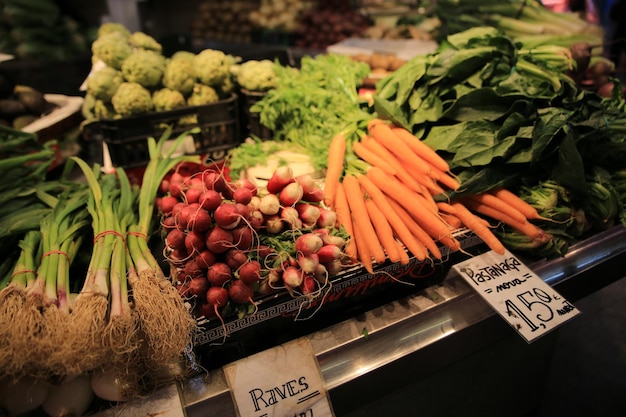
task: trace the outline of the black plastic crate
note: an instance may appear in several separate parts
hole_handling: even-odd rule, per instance
[[[238,96],[233,94],[230,98],[204,105],[158,112],[151,112],[139,115],[115,119],[103,119],[85,126],[90,138],[103,142],[106,146],[113,166],[125,168],[132,168],[144,166],[150,161],[147,143],[149,137],[159,138],[168,126],[173,126],[171,138],[176,138],[179,134],[194,128],[199,128],[199,132],[190,134],[194,145],[183,147],[184,153],[201,155],[208,159],[217,161],[222,159],[226,156],[228,151],[241,143],[239,108]],[[192,119],[193,123],[180,123],[181,119]]]
[[[243,120],[242,126],[247,135],[255,136],[263,140],[269,140],[273,138],[273,131],[260,123],[260,114],[256,112],[251,112],[250,109],[253,105],[264,97],[267,94],[263,92],[256,92],[245,90],[241,90],[241,97],[243,112],[242,122]]]

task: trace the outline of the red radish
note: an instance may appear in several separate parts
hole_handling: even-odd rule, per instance
[[[181,297],[185,298],[188,296],[189,292],[188,282],[181,282],[176,285],[176,288],[178,292]]]
[[[342,250],[338,246],[330,244],[322,246],[317,252],[316,254],[318,258],[320,263],[325,264],[331,262],[335,260],[340,260],[343,255]]]
[[[229,200],[233,200],[233,194],[236,188],[234,184],[229,182],[225,182],[225,185],[221,193],[224,198],[225,199]]]
[[[159,205],[158,206],[162,213],[167,215],[171,214],[172,211],[175,205],[179,202],[178,199],[170,195],[169,196],[165,196],[160,199],[159,201]]]
[[[251,191],[252,196],[256,196],[258,191],[257,187],[256,186],[253,182],[246,178],[241,178],[237,180],[234,183],[237,188],[245,188]]]
[[[178,248],[170,251],[169,252],[167,256],[167,259],[171,262],[175,264],[180,264],[178,263],[184,262],[189,259],[189,256],[186,250],[187,249],[182,248],[182,249]]]
[[[225,306],[229,299],[228,289],[222,287],[212,286],[207,291],[206,295],[206,299],[208,303],[215,307],[216,311],[220,307]]]
[[[312,275],[308,274],[305,274],[303,280],[301,287],[301,290],[304,295],[309,295],[313,294],[316,290],[317,285],[316,282],[317,282]]]
[[[294,247],[296,251],[301,253],[306,256],[313,254],[317,252],[321,249],[323,245],[323,241],[317,234],[313,233],[305,233],[297,238],[294,244]]]
[[[313,274],[313,276],[318,283],[319,283],[323,286],[327,283],[329,276],[329,275],[328,271],[325,265],[321,263],[319,263],[316,268],[316,269]]]
[[[254,260],[250,260],[239,267],[238,271],[239,279],[247,285],[251,286],[259,282],[261,277],[261,265],[258,261]]]
[[[236,212],[244,219],[248,219],[250,215],[250,210],[246,204],[238,203],[234,204]]]
[[[337,222],[337,215],[335,211],[323,208],[319,208],[320,215],[316,222],[316,226],[320,228],[332,228],[336,226]]]
[[[266,188],[269,193],[276,194],[280,193],[281,191],[287,184],[295,182],[294,174],[292,169],[286,165],[277,167],[268,181]]]
[[[248,207],[251,211],[258,210],[259,210],[261,199],[259,196],[256,195],[252,197],[250,202],[248,203]]]
[[[303,195],[302,186],[296,182],[291,182],[282,189],[279,194],[279,200],[282,206],[293,206],[302,199]]]
[[[303,224],[298,212],[295,207],[284,207],[280,212],[280,216],[283,221],[287,224],[289,229],[298,230],[302,228]]]
[[[228,290],[230,300],[231,300],[235,303],[240,304],[253,303],[253,289],[242,281],[237,279],[233,281]]]
[[[282,274],[281,270],[277,269],[270,269],[266,277],[263,281],[263,282],[269,284],[267,285],[273,289],[275,289],[283,286],[282,278]]]
[[[304,273],[314,273],[317,267],[320,262],[317,254],[304,255],[301,253],[297,253],[297,261],[300,268]]]
[[[225,229],[232,229],[238,226],[241,220],[241,215],[238,213],[234,203],[227,202],[223,202],[220,206],[215,209],[214,214],[214,219],[216,224]]]
[[[232,233],[228,230],[224,229],[217,225],[216,225],[208,232],[206,239],[206,247],[213,252],[217,254],[226,252],[228,250],[233,247],[233,237]]]
[[[339,260],[335,260],[324,264],[327,270],[329,275],[332,276],[339,274],[343,269],[344,267],[343,263]]]
[[[316,223],[320,216],[320,211],[319,207],[312,204],[306,203],[297,203],[295,206],[299,214],[300,219],[301,219],[303,224],[307,227],[313,227]]]
[[[206,232],[211,228],[212,224],[212,220],[209,212],[203,209],[198,205],[198,207],[195,211],[191,210],[188,213],[187,225],[187,229],[194,231],[201,232]]]
[[[218,260],[215,254],[209,250],[205,249],[198,252],[194,257],[195,262],[201,267],[205,269],[209,268],[212,265]]]
[[[323,190],[317,183],[312,175],[308,174],[304,174],[296,177],[296,181],[302,186],[303,190],[303,195],[302,200],[309,202],[321,202],[323,199]]]
[[[161,223],[161,227],[166,230],[170,230],[176,228],[176,222],[174,217],[170,216],[168,216],[163,219]]]
[[[292,289],[297,288],[302,284],[303,278],[303,272],[298,268],[293,266],[289,266],[283,271],[282,275],[282,279],[285,284]]]
[[[203,173],[202,177],[206,188],[212,190],[219,192],[221,192],[225,189],[226,185],[226,181],[224,177],[220,173],[213,171],[208,170]]]
[[[232,228],[233,242],[236,248],[243,250],[248,250],[252,247],[254,236],[252,229],[246,224],[243,224],[238,227],[233,229]]]
[[[161,181],[161,182],[159,186],[159,191],[161,195],[164,195],[168,193],[169,191],[170,183],[169,179],[165,178]]]
[[[191,177],[185,182],[190,190],[192,188],[196,188],[203,189],[204,187],[204,183],[203,179],[199,176],[195,175]]]
[[[175,184],[182,185],[186,179],[187,178],[178,172],[173,172],[170,178],[170,184]]]
[[[193,259],[189,259],[184,265],[182,270],[182,274],[186,277],[194,277],[200,275],[204,275],[205,273],[204,269]]]
[[[243,187],[239,187],[233,191],[233,196],[232,194],[233,199],[235,202],[247,205],[251,202],[253,195],[251,190],[247,188]]]
[[[167,247],[174,249],[186,249],[185,244],[185,234],[178,229],[171,229],[167,234],[165,240]]]
[[[257,210],[252,210],[248,219],[248,222],[251,228],[258,231],[264,225],[265,221],[265,217],[261,211]]]
[[[191,231],[186,234],[185,239],[185,247],[188,254],[194,255],[202,251],[206,248],[205,238],[205,234],[203,232]]]
[[[179,183],[171,182],[168,190],[170,195],[175,198],[179,199],[182,195],[182,183]]]
[[[215,307],[207,302],[206,303],[202,303],[199,308],[199,315],[204,317],[208,319],[215,317],[217,317],[217,313]]]
[[[207,292],[210,286],[208,279],[204,276],[195,276],[187,283],[188,291],[186,295],[194,296],[204,300]]]
[[[281,216],[276,215],[272,215],[265,218],[265,228],[267,232],[268,233],[273,234],[277,234],[282,232],[284,228],[283,222],[280,217]]]
[[[278,196],[274,194],[268,194],[260,198],[261,200],[259,206],[259,210],[265,215],[273,215],[277,214],[280,210],[280,202]]]
[[[198,201],[202,208],[209,212],[213,212],[222,202],[222,195],[215,190],[209,189],[203,192]]]
[[[232,271],[230,267],[226,263],[222,262],[217,262],[210,266],[207,272],[207,278],[212,286],[222,286],[229,281],[232,277]]]
[[[264,259],[268,256],[269,256],[275,253],[275,250],[271,247],[267,245],[257,245],[254,249],[256,253],[259,258]]]
[[[202,188],[196,187],[192,187],[190,188],[184,192],[184,200],[189,204],[194,203],[198,203],[200,200],[200,198],[204,191]]]
[[[231,270],[236,270],[249,260],[245,252],[236,248],[234,248],[229,250],[225,253],[224,260]]]

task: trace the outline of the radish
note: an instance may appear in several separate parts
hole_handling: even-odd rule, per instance
[[[282,189],[279,194],[279,201],[282,206],[293,206],[302,199],[303,195],[302,186],[296,182],[291,182]]]
[[[242,281],[237,279],[233,281],[228,290],[229,298],[235,303],[240,304],[253,303],[252,297],[254,293],[252,287],[248,286]]]
[[[242,250],[236,248],[232,248],[225,253],[224,260],[231,270],[236,270],[249,260],[247,256]]]
[[[303,278],[303,272],[298,268],[294,266],[289,266],[283,271],[282,276],[283,281],[289,288],[293,289],[298,288],[302,284]]]
[[[232,277],[232,271],[230,267],[226,263],[222,262],[217,262],[210,266],[207,272],[207,278],[209,282],[212,286],[222,286],[229,281]]]
[[[192,187],[190,188],[184,192],[184,201],[188,203],[189,204],[194,203],[198,203],[200,200],[200,198],[204,191],[202,188],[198,187]]]
[[[259,206],[259,210],[265,215],[276,215],[280,210],[280,202],[278,196],[274,194],[268,194],[260,198],[261,200]]]
[[[243,250],[248,250],[252,247],[254,236],[253,230],[246,224],[243,224],[231,230],[233,237],[233,242],[236,248]]]
[[[252,197],[251,200],[248,204],[248,208],[252,211],[257,210],[259,210],[261,199],[262,198],[257,195],[256,195]]]
[[[321,202],[323,199],[323,190],[317,183],[314,178],[311,174],[304,174],[296,177],[296,181],[302,186],[303,191],[303,195],[302,200],[309,202]]]
[[[203,209],[198,205],[196,210],[190,210],[188,214],[187,225],[187,229],[194,231],[201,232],[205,232],[209,230],[212,225],[212,220],[209,212]]]
[[[233,243],[233,236],[231,232],[217,225],[215,225],[209,232],[206,237],[206,247],[213,252],[217,254],[225,252],[234,246]]]
[[[206,188],[210,190],[214,190],[218,192],[222,192],[226,187],[226,181],[224,177],[219,173],[215,171],[204,171],[202,177],[203,181]]]
[[[298,253],[296,258],[299,266],[302,271],[306,273],[314,273],[317,267],[320,262],[317,254],[303,255],[302,253]]]
[[[207,292],[211,284],[205,276],[194,276],[187,284],[188,291],[186,295],[194,296],[200,300],[204,300]]]
[[[246,284],[246,285],[251,286],[259,282],[261,275],[261,265],[258,261],[254,260],[250,260],[239,267],[237,272],[240,280]]]
[[[215,190],[209,189],[203,192],[198,201],[201,207],[211,213],[222,203],[222,195]]]
[[[309,295],[313,294],[316,290],[317,284],[317,282],[313,276],[309,274],[305,274],[303,278],[303,281],[301,285],[301,290],[304,295]]]
[[[183,193],[182,190],[182,182],[180,183],[171,182],[168,190],[170,195],[176,199],[180,199]]]
[[[316,253],[320,263],[325,264],[336,260],[340,260],[343,255],[342,249],[337,246],[332,244],[326,244],[321,247]]]
[[[267,257],[276,253],[274,249],[274,248],[271,247],[267,245],[257,245],[254,249],[257,255],[260,259],[264,259]]]
[[[189,255],[186,250],[187,249],[182,248],[184,249],[174,249],[169,251],[167,255],[167,260],[175,264],[179,264],[184,262],[188,260],[189,259]]]
[[[257,187],[253,182],[246,178],[241,178],[237,180],[236,180],[234,184],[237,188],[244,188],[250,190],[252,196],[256,196],[258,191]]]
[[[189,259],[185,264],[183,267],[182,272],[186,277],[194,277],[203,274],[203,272],[204,268],[203,268],[193,259]]]
[[[320,216],[320,211],[319,207],[312,204],[306,203],[297,203],[295,206],[303,225],[310,228],[316,225],[316,223]]]
[[[327,269],[325,265],[319,262],[313,274],[313,276],[318,283],[320,283],[322,286],[326,284],[328,280],[329,276],[328,270]]]
[[[216,262],[217,258],[215,254],[209,250],[205,249],[198,252],[194,257],[195,262],[202,268],[207,269]]]
[[[295,182],[294,174],[292,169],[286,165],[277,167],[268,181],[266,188],[269,193],[276,194],[280,193],[283,188],[287,185],[291,183]]]
[[[249,226],[254,230],[258,231],[263,226],[265,222],[265,218],[263,214],[260,210],[252,210],[248,219]]]
[[[202,251],[206,248],[205,238],[205,234],[203,232],[191,231],[185,235],[185,240],[184,244],[188,254],[194,255]]]
[[[179,249],[186,250],[185,241],[185,234],[181,230],[177,229],[171,229],[167,234],[165,240],[167,247],[174,249]]]
[[[236,211],[244,220],[248,219],[250,215],[250,211],[249,207],[245,204],[239,203],[235,203],[234,206]]]
[[[272,215],[265,218],[265,229],[267,233],[274,234],[278,234],[282,232],[284,228],[283,222],[279,215]]]
[[[215,209],[214,213],[214,217],[215,223],[224,229],[232,229],[238,226],[242,216],[238,213],[234,203],[227,202],[223,202],[220,206]]]
[[[207,290],[206,297],[208,304],[212,305],[217,315],[219,316],[218,308],[225,306],[229,299],[229,293],[227,289],[222,287],[212,286]]]
[[[313,233],[305,233],[297,238],[294,245],[296,251],[301,253],[306,256],[313,254],[317,252],[321,249],[323,245],[323,241],[317,234]]]
[[[319,212],[320,214],[316,222],[316,226],[323,229],[326,228],[334,228],[337,224],[337,215],[335,211],[323,208],[319,208]]]
[[[287,224],[289,229],[295,230],[299,230],[303,227],[303,223],[299,215],[298,210],[294,207],[284,207],[280,212],[280,216],[283,221]]]
[[[199,305],[198,312],[199,316],[202,316],[208,319],[212,318],[217,317],[217,313],[215,307],[209,303],[207,302],[206,302]]]
[[[168,195],[160,198],[158,206],[160,210],[163,214],[170,215],[175,205],[179,202],[178,199],[170,195]]]
[[[165,217],[161,222],[161,227],[164,229],[169,231],[170,230],[176,228],[175,219],[171,216],[167,216],[169,217]]]
[[[243,187],[239,187],[233,191],[232,197],[235,202],[247,205],[251,202],[253,195],[251,190],[247,188]]]
[[[330,276],[333,276],[338,274],[343,270],[344,266],[341,260],[336,259],[336,260],[329,262],[324,264]]]

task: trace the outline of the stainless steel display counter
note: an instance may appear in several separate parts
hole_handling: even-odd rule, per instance
[[[433,369],[484,347],[512,331],[481,297],[456,274],[450,273],[442,283],[375,309],[307,336],[315,354],[336,412],[335,398],[341,403],[341,408],[351,409],[351,403],[367,398],[367,380],[373,377],[379,382],[390,378],[393,368],[408,361],[419,361],[423,370]],[[565,257],[552,260],[527,263],[537,275],[573,302],[623,277],[623,270],[619,267],[625,261],[626,243],[626,229],[618,225],[571,247]],[[236,416],[235,407],[223,372],[221,368],[184,381],[178,386],[184,410],[188,417],[215,415],[223,417]],[[349,394],[359,392],[358,399]]]

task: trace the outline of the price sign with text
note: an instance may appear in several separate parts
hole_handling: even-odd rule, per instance
[[[223,368],[240,417],[334,417],[318,364],[307,338],[301,338],[291,342],[263,351],[227,365]]]
[[[517,258],[507,250],[503,255],[490,251],[454,265],[453,269],[483,297],[526,341],[530,342],[543,335],[570,319],[580,314],[579,310],[559,294]]]

